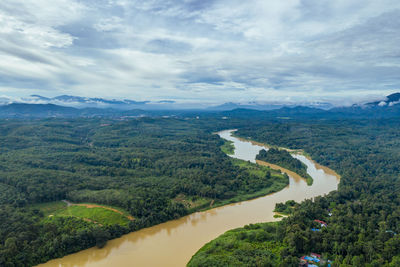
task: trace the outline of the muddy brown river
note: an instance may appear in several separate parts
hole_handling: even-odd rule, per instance
[[[314,180],[313,186],[307,186],[306,181],[295,175],[289,173],[290,180],[289,185],[279,192],[255,199],[221,207],[202,212],[197,212],[184,217],[125,235],[120,238],[109,241],[103,249],[92,248],[38,265],[42,267],[74,266],[97,267],[108,266],[115,267],[134,266],[145,267],[160,266],[165,267],[169,266],[174,267],[185,266],[194,253],[205,244],[228,230],[252,223],[275,221],[273,210],[276,203],[292,200],[299,201],[328,193],[337,189],[339,177],[334,171],[319,165],[302,155],[293,155],[308,166],[308,172]],[[223,138],[234,142],[235,148],[235,153],[232,157],[255,162],[255,157],[261,149],[266,148],[261,145],[242,140],[232,136],[233,129],[217,133]]]

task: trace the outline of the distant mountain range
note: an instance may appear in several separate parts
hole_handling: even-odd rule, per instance
[[[97,98],[82,97],[78,96],[63,95],[55,97],[50,98],[39,95],[32,95],[29,97],[17,99],[13,99],[8,97],[0,97],[0,105],[15,104],[15,103],[22,104],[51,104],[79,108],[111,108],[123,110],[138,109],[149,110],[172,109],[175,101],[169,100],[163,100],[154,102],[150,101],[137,101],[126,99],[122,100]]]
[[[133,109],[154,110],[163,110],[206,109],[212,111],[226,111],[238,108],[261,110],[269,110],[278,109],[287,106],[295,107],[300,104],[267,103],[269,104],[255,102],[239,103],[228,102],[220,105],[210,106],[199,104],[189,104],[177,103],[172,100],[148,101],[138,101],[126,99],[122,100],[98,98],[93,98],[76,96],[64,95],[53,97],[46,97],[34,94],[28,97],[15,99],[8,97],[0,97],[0,105],[4,105],[16,103],[35,104],[51,104],[79,108],[85,108],[89,107],[96,108],[111,108],[125,110]],[[325,102],[313,102],[309,103],[304,103],[301,105],[325,109],[333,108],[332,104]]]
[[[221,105],[213,106],[207,108],[208,110],[219,111],[226,111],[236,109],[243,109],[264,110],[270,110],[279,109],[285,107],[295,107],[300,105],[298,104],[287,104],[279,103],[263,104],[255,102],[243,103],[237,103],[229,102]],[[323,102],[310,102],[312,103],[308,103],[300,104],[305,106],[323,109],[329,109],[334,107],[331,103]]]
[[[31,99],[35,99],[34,103],[44,102],[43,104],[15,103],[0,105],[0,118],[36,118],[59,117],[69,118],[70,117],[117,117],[160,116],[179,116],[184,117],[200,115],[204,117],[249,118],[282,119],[292,119],[301,118],[305,119],[334,118],[385,118],[400,117],[400,93],[394,93],[379,101],[370,102],[363,104],[358,104],[348,107],[337,107],[325,109],[307,106],[297,106],[293,107],[273,105],[274,109],[266,105],[261,105],[254,103],[243,105],[232,103],[226,103],[226,104],[201,110],[180,109],[168,108],[169,106],[175,104],[170,101],[163,101],[166,103],[151,104],[147,101],[139,102],[131,100],[107,100],[99,98],[87,98],[72,96],[61,96],[53,98],[48,98],[36,95],[33,95]],[[72,106],[58,105],[46,102],[58,102],[63,103],[82,103],[77,108]],[[87,105],[95,103],[94,107]],[[7,101],[3,97],[0,101]],[[164,109],[160,108],[161,105]]]
[[[97,104],[116,105],[143,105],[148,103],[151,101],[144,101],[122,100],[114,100],[116,99],[109,100],[101,98],[91,98],[75,96],[63,95],[52,98],[49,98],[38,95],[31,95],[31,97],[46,102],[57,102],[55,101],[66,103],[73,103],[90,104],[94,104],[99,105]]]

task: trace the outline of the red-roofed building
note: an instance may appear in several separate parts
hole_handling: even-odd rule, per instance
[[[316,222],[321,224],[321,227],[326,227],[327,225],[327,223],[323,221],[319,220],[313,220]]]
[[[310,254],[312,257],[321,258],[321,255],[316,253],[312,253]]]

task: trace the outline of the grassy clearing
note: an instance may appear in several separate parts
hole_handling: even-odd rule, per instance
[[[36,204],[31,207],[35,209],[38,209],[44,213],[46,219],[49,217],[66,216],[70,216],[81,219],[86,221],[103,225],[109,225],[114,224],[127,225],[129,222],[129,215],[127,212],[120,209],[116,209],[115,207],[100,207],[96,204],[81,204],[73,205],[68,207],[66,203],[62,201],[55,201],[57,202],[52,202]],[[117,212],[110,209],[112,209],[119,211]]]
[[[104,225],[110,225],[115,224],[126,225],[130,222],[125,216],[111,210],[106,209],[98,207],[88,208],[84,206],[70,206],[65,209],[58,210],[53,216],[71,216],[83,219],[84,220]]]
[[[126,217],[131,220],[135,219],[130,215],[130,213],[123,209],[119,207],[107,205],[92,203],[74,203],[71,205],[85,206],[88,208],[102,208],[116,212]]]
[[[54,202],[50,202],[37,204],[30,206],[34,209],[38,209],[43,212],[45,216],[51,215],[58,211],[63,210],[67,208],[67,204],[65,202],[61,201],[56,201]]]
[[[226,154],[229,155],[233,155],[234,153],[235,148],[233,143],[232,141],[224,140],[224,144],[221,146],[221,150]]]

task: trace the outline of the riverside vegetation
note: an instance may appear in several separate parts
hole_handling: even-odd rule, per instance
[[[400,119],[385,119],[383,120],[366,120],[276,121],[256,123],[238,130],[238,135],[277,146],[302,149],[318,162],[337,171],[342,177],[338,190],[324,197],[320,197],[297,204],[290,210],[291,215],[279,222],[250,225],[230,231],[207,244],[194,255],[187,266],[299,266],[299,258],[312,252],[322,254],[323,258],[332,260],[334,266],[400,266],[400,143]],[[325,221],[328,225],[317,231],[311,231],[320,226],[315,220]]]
[[[189,266],[220,266],[225,265],[258,266],[297,266],[299,257],[314,252],[334,261],[335,266],[400,266],[400,177],[400,119],[368,120],[274,120],[236,121],[159,119],[142,118],[124,121],[101,119],[52,119],[25,121],[0,120],[0,266],[28,266],[96,245],[101,246],[109,239],[132,231],[209,207],[213,200],[216,205],[242,197],[249,197],[260,194],[260,188],[272,188],[274,183],[266,177],[269,171],[272,176],[278,178],[280,173],[265,169],[259,171],[255,165],[233,160],[221,151],[224,141],[211,133],[221,129],[238,128],[238,135],[276,146],[305,150],[315,161],[336,170],[342,177],[338,190],[324,197],[318,197],[295,205],[290,216],[280,222],[251,225],[231,231],[208,244],[193,257]],[[67,199],[75,203],[94,203],[115,209],[134,218],[130,220],[116,211],[116,220],[95,223],[82,218],[95,220],[90,211],[76,212],[61,201]],[[317,227],[316,219],[326,221],[328,225],[316,233],[310,229]],[[284,176],[279,177],[282,185],[288,183]]]
[[[87,119],[0,120],[0,266],[30,266],[94,246],[103,247],[108,240],[139,229],[180,217],[195,211],[256,197],[280,190],[288,184],[288,177],[269,168],[228,157],[222,150],[232,151],[231,145],[212,133],[226,126],[212,120],[204,122],[196,120],[143,118],[123,120],[102,119],[98,118]]]
[[[302,177],[306,179],[308,185],[312,185],[313,181],[312,177],[307,173],[307,166],[299,160],[291,156],[289,152],[285,150],[275,148],[271,148],[267,151],[262,149],[255,159],[260,160],[267,162],[278,165],[294,172],[298,174]]]

